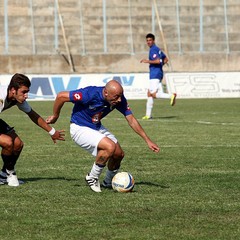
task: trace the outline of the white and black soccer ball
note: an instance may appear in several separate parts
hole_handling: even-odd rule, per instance
[[[112,188],[117,191],[120,192],[128,192],[132,191],[133,188],[135,183],[133,176],[130,173],[126,172],[119,172],[113,177],[112,182]]]

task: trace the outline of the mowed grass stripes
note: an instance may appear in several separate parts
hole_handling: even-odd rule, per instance
[[[66,141],[53,144],[47,133],[35,126],[25,114],[14,108],[1,113],[1,118],[14,127],[25,144],[23,151],[16,168],[18,177],[26,182],[19,187],[13,188],[6,186],[0,186],[1,228],[1,239],[45,239],[81,239],[85,240],[96,239],[177,239],[206,239],[239,239],[240,231],[240,153],[239,141],[240,115],[240,99],[190,99],[188,100],[178,100],[176,106],[170,107],[168,100],[155,100],[152,120],[144,121],[140,118],[145,115],[145,100],[134,100],[128,101],[136,117],[149,135],[161,148],[161,152],[157,154],[150,151],[144,141],[134,133],[120,113],[115,111],[103,119],[103,124],[116,135],[125,152],[125,158],[122,163],[122,171],[128,171],[134,176],[136,184],[132,193],[118,193],[105,189],[99,194],[92,192],[85,183],[84,178],[92,166],[94,158],[74,144],[69,135],[69,123],[72,104],[68,103],[63,108],[60,118],[54,128],[66,130]],[[30,102],[31,106],[45,118],[51,114],[53,102]]]

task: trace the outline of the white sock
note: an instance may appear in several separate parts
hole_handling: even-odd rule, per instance
[[[153,106],[153,102],[154,102],[152,97],[148,97],[147,99],[146,108],[146,116],[151,117],[151,114]]]
[[[171,98],[171,94],[166,93],[162,92],[159,91],[158,93],[157,91],[156,98],[169,99]]]
[[[106,175],[104,181],[106,184],[111,184],[112,180],[112,179],[117,173],[119,169],[117,169],[112,171],[108,170],[106,171]]]
[[[166,99],[170,99],[171,98],[171,94],[165,93],[163,90],[163,86],[161,82],[159,85],[158,92],[156,94],[156,98],[159,99],[159,98]]]
[[[95,178],[99,179],[99,177],[101,174],[105,166],[106,165],[102,165],[96,164],[94,161],[94,163],[91,170],[89,174],[89,176],[91,176]]]

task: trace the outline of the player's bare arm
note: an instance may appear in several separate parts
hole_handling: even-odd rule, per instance
[[[135,117],[131,114],[127,116],[126,115],[126,120],[127,120],[129,125],[137,134],[141,136],[148,145],[148,146],[151,150],[155,152],[159,152],[160,150],[159,146],[153,142],[152,141],[147,135],[142,127]]]
[[[163,60],[163,64],[167,64],[169,60],[168,59],[166,56]]]
[[[61,110],[65,102],[70,102],[69,93],[68,91],[63,91],[59,93],[58,92],[56,99],[54,103],[53,110],[53,115],[48,117],[46,120],[46,123],[51,124],[55,123],[59,117]]]
[[[52,140],[53,140],[55,144],[57,139],[58,140],[64,141],[65,140],[64,136],[65,136],[64,132],[66,131],[62,130],[56,130],[47,124],[43,118],[37,113],[33,110],[32,110],[28,113],[27,113],[30,119],[37,125],[46,131],[51,135]]]
[[[161,64],[162,62],[162,60],[158,58],[154,60],[144,59],[141,60],[140,63],[156,64]]]

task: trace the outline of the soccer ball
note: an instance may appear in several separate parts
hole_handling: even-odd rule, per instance
[[[113,177],[112,182],[112,188],[117,191],[120,192],[128,192],[132,191],[135,182],[133,177],[130,173],[126,172],[119,172]]]

